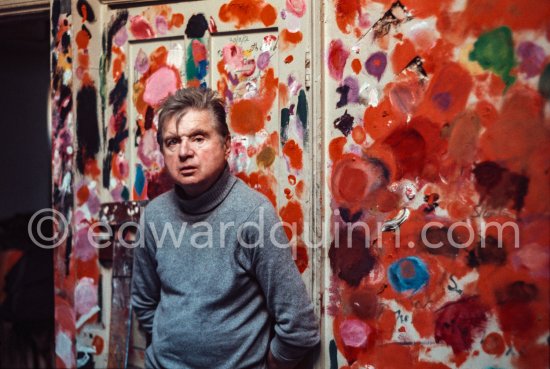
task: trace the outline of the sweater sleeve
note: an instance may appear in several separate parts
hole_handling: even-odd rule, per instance
[[[298,363],[314,347],[320,342],[318,322],[316,317],[304,283],[293,259],[291,250],[288,240],[281,223],[272,206],[268,203],[261,206],[254,211],[251,217],[261,227],[250,227],[245,229],[248,241],[248,247],[255,245],[250,251],[252,251],[252,270],[264,293],[268,309],[275,322],[274,330],[275,335],[271,342],[270,347],[272,353],[275,358],[286,363]]]
[[[152,333],[153,320],[155,311],[160,300],[160,282],[156,271],[157,263],[155,256],[155,251],[156,247],[150,230],[145,221],[145,210],[142,216],[140,231],[140,245],[134,249],[131,302],[138,320],[145,331],[150,334]]]

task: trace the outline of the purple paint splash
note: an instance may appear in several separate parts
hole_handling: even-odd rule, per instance
[[[544,65],[545,55],[543,48],[529,41],[521,43],[517,48],[517,52],[521,59],[521,63],[519,67],[520,71],[525,74],[527,78],[531,78],[540,74],[542,70]]]
[[[365,67],[368,73],[377,78],[380,82],[381,77],[385,70],[387,65],[387,58],[384,52],[376,52],[369,57],[365,63]]]

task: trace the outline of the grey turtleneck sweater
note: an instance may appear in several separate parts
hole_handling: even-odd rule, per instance
[[[196,198],[188,199],[179,187],[156,198],[145,208],[142,221],[143,229],[141,246],[135,249],[132,290],[132,305],[143,328],[152,335],[152,342],[146,351],[146,366],[152,368],[190,368],[258,369],[267,367],[266,360],[269,349],[275,358],[284,362],[295,363],[319,342],[318,324],[303,282],[287,247],[288,241],[270,201],[230,174],[227,168],[220,178],[208,191]]]

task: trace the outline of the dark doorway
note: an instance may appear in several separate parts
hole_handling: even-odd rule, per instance
[[[35,246],[29,237],[27,227],[29,219],[37,210],[50,208],[51,170],[51,153],[48,124],[49,58],[49,14],[43,13],[23,17],[0,18],[0,131],[0,179],[0,241],[0,368],[53,368],[53,318],[53,278],[52,251]]]

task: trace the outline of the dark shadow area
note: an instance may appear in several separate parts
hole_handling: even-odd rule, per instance
[[[0,188],[0,368],[53,368],[54,347],[53,268],[52,251],[38,247],[32,242],[28,232],[28,222],[34,212],[51,206],[51,153],[48,124],[49,52],[49,18],[48,13],[17,18],[0,18],[0,48],[2,55],[0,59],[0,165],[2,171]],[[51,222],[45,221],[41,226],[44,236],[52,235]]]

